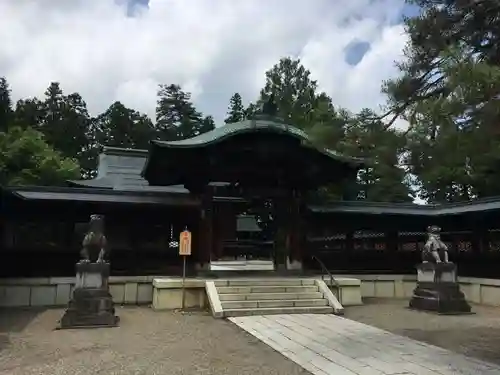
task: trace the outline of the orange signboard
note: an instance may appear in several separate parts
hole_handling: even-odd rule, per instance
[[[187,256],[191,255],[191,238],[192,240],[191,232],[187,230],[185,230],[180,233],[179,250],[179,255],[183,256]]]

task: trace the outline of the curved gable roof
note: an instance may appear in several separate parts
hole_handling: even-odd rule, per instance
[[[162,148],[203,148],[223,141],[234,136],[249,133],[265,132],[270,133],[281,134],[295,138],[301,142],[303,146],[307,146],[336,160],[359,166],[363,165],[365,161],[360,158],[346,156],[328,148],[318,147],[314,145],[310,137],[302,130],[286,123],[280,119],[264,115],[259,115],[253,119],[224,125],[207,132],[188,139],[173,141],[165,141],[151,140],[152,145]]]

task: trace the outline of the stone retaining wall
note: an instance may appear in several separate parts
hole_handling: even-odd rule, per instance
[[[67,278],[28,278],[6,279],[0,280],[0,307],[39,307],[66,306],[70,298],[75,278],[69,277]],[[350,300],[349,294],[357,288],[347,280],[361,279],[361,297],[396,298],[410,298],[416,283],[416,276],[410,275],[336,275],[336,278],[345,284],[344,301]],[[150,276],[120,277],[110,277],[110,291],[116,304],[148,305],[153,303],[153,279],[162,279],[175,280],[175,289],[178,296],[180,285],[180,279]],[[468,301],[473,303],[494,306],[500,306],[500,279],[489,279],[461,277],[459,281]],[[205,304],[203,297],[193,297],[199,293],[204,294],[204,280],[200,279],[195,281],[192,279],[188,298],[191,303]],[[329,284],[328,276],[324,281]]]
[[[363,297],[390,298],[411,298],[413,291],[416,286],[416,275],[351,275],[347,277],[352,277],[361,280],[361,292]],[[465,277],[459,277],[459,282],[466,297],[467,301],[477,304],[492,306],[500,306],[500,279],[492,279]]]
[[[75,277],[56,278],[30,278],[0,279],[0,307],[41,307],[66,306],[69,301],[75,281]],[[137,276],[135,277],[111,277],[109,281],[110,289],[114,301],[118,304],[151,304],[153,293],[152,281],[154,277],[150,276]]]

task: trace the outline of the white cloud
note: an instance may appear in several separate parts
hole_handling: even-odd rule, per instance
[[[11,84],[14,98],[41,95],[51,81],[59,81],[66,92],[77,91],[81,93],[93,114],[103,111],[115,100],[121,100],[130,107],[154,115],[156,87],[158,83],[176,83],[193,92],[193,98],[200,109],[220,120],[224,114],[230,95],[238,90],[246,100],[253,100],[264,81],[264,72],[285,55],[300,56],[322,88],[332,96],[334,103],[356,110],[365,107],[377,108],[385,100],[380,93],[381,82],[397,73],[392,61],[399,58],[406,39],[402,27],[394,24],[404,4],[402,0],[353,0],[347,1],[317,0],[258,0],[246,1],[224,0],[150,0],[149,8],[133,18],[127,17],[125,7],[115,0],[1,0],[0,5],[0,75],[5,75]],[[344,49],[351,41],[367,41],[372,47],[357,66],[349,66],[344,59]]]

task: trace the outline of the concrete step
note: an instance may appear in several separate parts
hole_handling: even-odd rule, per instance
[[[246,309],[253,308],[286,307],[304,307],[325,306],[329,305],[327,299],[299,299],[297,300],[266,300],[226,301],[221,302],[223,309]]]
[[[314,286],[315,284],[314,279],[281,279],[277,278],[275,279],[269,278],[271,279],[239,279],[219,280],[215,281],[215,285],[218,287],[233,286],[237,287],[246,286],[254,287],[259,286]]]
[[[286,314],[329,314],[333,313],[333,308],[329,306],[316,306],[314,307],[280,307],[258,308],[252,308],[248,309],[244,308],[227,309],[223,310],[224,317],[248,316],[251,315],[263,315]]]
[[[323,294],[318,291],[310,293],[261,293],[239,294],[219,294],[220,301],[233,301],[256,300],[270,300],[309,299],[319,299],[323,298]]]
[[[245,278],[251,277],[258,278],[265,278],[267,279],[277,277],[283,278],[284,277],[312,277],[317,276],[317,273],[306,272],[302,270],[247,270],[238,270],[232,269],[234,270],[200,270],[196,273],[200,278],[215,279],[221,279],[234,278],[238,277]]]
[[[223,287],[217,287],[218,294],[239,294],[262,293],[312,293],[318,291],[318,287],[314,285],[308,286],[281,286],[270,285],[266,286],[257,286],[235,287],[231,286]]]

